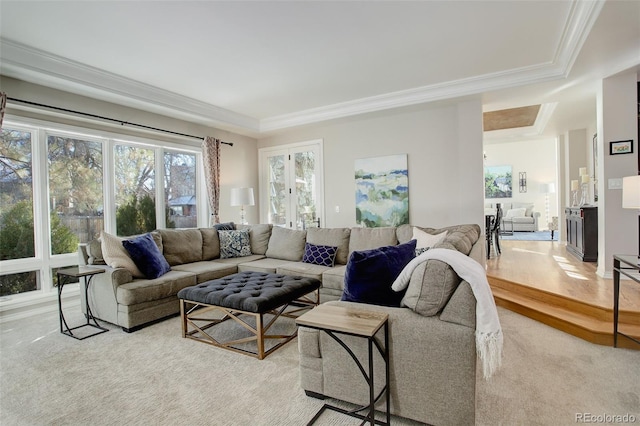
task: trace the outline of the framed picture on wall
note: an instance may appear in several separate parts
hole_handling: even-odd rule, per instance
[[[627,154],[633,153],[633,140],[626,140],[624,141],[616,141],[610,142],[610,155]]]
[[[512,198],[512,166],[485,166],[485,198]]]

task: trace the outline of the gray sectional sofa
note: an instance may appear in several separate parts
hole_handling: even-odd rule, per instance
[[[99,319],[121,326],[127,332],[179,312],[179,304],[176,294],[182,288],[241,271],[257,271],[311,277],[322,280],[321,302],[352,305],[364,310],[383,311],[389,314],[390,336],[391,410],[393,414],[431,424],[446,425],[474,424],[475,415],[475,299],[469,285],[458,277],[448,264],[431,259],[414,270],[405,298],[414,297],[411,307],[388,307],[340,301],[343,290],[346,265],[351,252],[407,242],[412,239],[413,227],[409,225],[384,228],[311,228],[304,232],[261,224],[236,228],[249,229],[251,256],[220,259],[220,244],[217,231],[211,228],[153,231],[154,240],[172,270],[156,279],[136,278],[126,268],[113,268],[105,264],[101,242],[97,240],[79,247],[80,263],[104,268],[106,273],[94,276],[89,291],[89,300],[93,314]],[[366,384],[345,351],[323,333],[300,327],[299,338],[301,386],[310,395],[317,397],[331,397],[354,403],[365,403],[368,399]],[[459,225],[440,229],[418,228],[435,236],[446,231],[446,237],[433,246],[460,251],[480,262],[484,261],[484,246],[479,225]],[[334,267],[301,262],[306,243],[337,247]],[[348,344],[358,354],[365,356],[365,343],[356,339]]]

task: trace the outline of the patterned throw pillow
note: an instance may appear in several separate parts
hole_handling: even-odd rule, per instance
[[[243,230],[219,230],[218,232],[220,243],[220,258],[231,258],[249,256],[251,255],[249,229],[245,229]]]
[[[337,251],[337,247],[321,245],[316,245],[308,243],[305,243],[305,249],[302,261],[303,263],[307,263],[330,267],[334,266]]]

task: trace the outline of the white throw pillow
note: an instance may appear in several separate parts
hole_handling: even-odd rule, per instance
[[[505,218],[525,217],[526,208],[514,208],[516,209],[511,209],[507,210],[507,211]]]
[[[144,278],[144,275],[135,264],[122,244],[122,241],[126,238],[121,238],[102,231],[101,236],[101,247],[104,260],[107,265],[113,268],[124,268],[130,271],[133,277],[140,278]]]
[[[417,240],[416,249],[426,248],[430,248],[443,240],[447,236],[447,231],[441,233],[436,235],[430,234],[416,227],[413,227],[413,235],[412,239]]]

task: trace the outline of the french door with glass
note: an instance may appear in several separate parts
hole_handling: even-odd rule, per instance
[[[303,229],[322,226],[323,214],[322,140],[307,142],[270,148],[260,149],[260,178],[261,222],[294,229]]]

